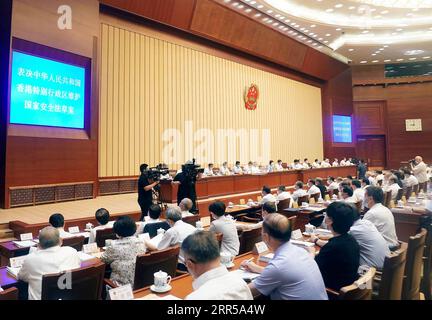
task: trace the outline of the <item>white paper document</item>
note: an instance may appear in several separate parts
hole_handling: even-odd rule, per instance
[[[17,246],[22,248],[35,246],[37,244],[34,241],[30,240],[26,240],[24,241],[13,241],[13,243]]]
[[[253,273],[245,270],[239,269],[231,272],[234,273],[241,277],[243,280],[250,281],[258,277],[260,275],[257,273]]]

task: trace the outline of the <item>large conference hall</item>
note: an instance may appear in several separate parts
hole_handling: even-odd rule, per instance
[[[325,300],[324,307],[346,300],[365,301],[417,300],[426,305],[432,294],[432,0],[0,0],[0,305],[3,312],[16,299],[15,308],[29,300],[95,300],[107,307],[117,305],[109,300],[137,300],[148,306],[142,312],[165,300],[161,315],[202,317],[206,314],[270,316],[274,300]],[[320,311],[303,304],[303,316],[320,316]],[[211,301],[215,307],[205,309],[197,300]],[[183,303],[191,303],[197,308],[182,309]],[[278,303],[279,313],[289,310]]]

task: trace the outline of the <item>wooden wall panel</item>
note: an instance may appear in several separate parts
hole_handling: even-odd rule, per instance
[[[98,98],[97,39],[99,35],[99,4],[97,0],[74,0],[68,1],[73,13],[73,21],[72,30],[58,30],[57,21],[60,16],[57,12],[58,7],[65,2],[58,0],[53,1],[49,0],[34,1],[28,0],[14,0],[13,6],[12,36],[94,59],[93,60],[92,75],[91,124],[88,138],[72,139],[56,137],[47,138],[48,134],[36,136],[19,136],[11,129],[7,138],[6,163],[6,206],[8,206],[8,187],[88,181],[97,181],[98,163],[97,157],[98,135]],[[97,193],[97,185],[93,191],[95,196]],[[46,128],[47,133],[53,130]],[[38,131],[45,131],[42,127]]]
[[[355,102],[354,105],[355,114],[354,119],[357,135],[383,135],[387,134],[386,119],[386,106],[385,101],[368,101],[366,102]]]
[[[355,102],[374,101],[378,100],[385,101],[387,108],[384,117],[387,121],[387,138],[388,166],[391,168],[398,168],[401,161],[407,161],[417,155],[422,155],[427,162],[432,163],[432,148],[430,147],[432,143],[432,113],[430,112],[432,103],[432,82],[421,83],[380,86],[355,86],[353,90]],[[423,132],[407,132],[405,129],[405,119],[422,119]],[[364,72],[358,69],[353,74],[355,82],[360,83],[366,77],[367,69]]]
[[[102,74],[101,91],[99,160],[99,177],[131,176],[138,174],[139,163],[156,164],[163,161],[162,152],[167,143],[162,140],[163,131],[170,128],[179,130],[184,145],[180,152],[178,161],[168,165],[176,167],[193,156],[192,147],[197,146],[197,142],[190,145],[184,140],[186,121],[193,121],[193,130],[206,129],[213,133],[217,141],[217,129],[270,129],[271,139],[269,144],[271,157],[291,160],[297,157],[322,158],[321,89],[212,55],[184,44],[179,44],[173,39],[167,41],[159,38],[153,30],[135,25],[132,30],[124,28],[120,21],[114,22],[107,18],[112,23],[104,22],[101,29]],[[202,164],[212,161],[219,165],[226,160],[233,162],[238,159],[244,163],[256,156],[242,151],[237,144],[232,158],[227,159],[228,146],[221,150],[214,148],[212,154],[204,155],[198,160]],[[244,89],[253,82],[259,86],[261,94],[257,111],[246,111],[243,99]],[[118,53],[118,48],[123,48],[124,53]],[[124,44],[119,44],[124,37]],[[304,134],[305,127],[309,133]]]

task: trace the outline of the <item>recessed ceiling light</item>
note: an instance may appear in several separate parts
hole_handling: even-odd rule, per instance
[[[397,59],[398,62],[403,61],[405,60],[403,59],[399,58],[401,59]]]
[[[327,33],[329,34],[324,35],[327,37],[331,36],[331,34]]]
[[[424,56],[426,57],[423,57],[423,59],[430,59],[432,57],[428,56]]]
[[[351,6],[347,9],[352,10],[353,10],[357,7],[354,6]]]
[[[249,8],[245,10],[245,12],[249,13],[253,10]]]
[[[383,61],[385,62],[391,62],[391,59],[387,59],[385,60]]]
[[[415,55],[419,55],[425,52],[424,50],[409,50],[405,51],[404,55],[411,56]]]
[[[341,28],[337,28],[336,31],[341,31],[342,29]]]
[[[329,12],[333,12],[335,10],[331,8],[328,9],[327,9],[324,11],[331,13]]]
[[[418,59],[414,57],[408,59],[412,61]]]
[[[390,12],[387,10],[385,10],[380,13],[382,14],[386,14]]]
[[[267,10],[267,13],[270,14],[274,11],[271,10]]]
[[[314,28],[317,26],[314,24],[309,27]],[[432,28],[431,27],[431,29],[432,29]]]
[[[370,55],[375,56],[376,56],[376,53],[374,53]]]
[[[352,48],[349,49],[350,53],[351,52],[355,50]]]
[[[369,31],[367,30],[363,30],[362,33],[363,34],[369,33]]]
[[[336,3],[335,8],[339,8],[343,7],[343,4],[337,4]]]
[[[367,63],[367,61],[362,61],[359,63],[363,64]]]
[[[378,63],[380,61],[378,60],[373,60],[372,63]]]

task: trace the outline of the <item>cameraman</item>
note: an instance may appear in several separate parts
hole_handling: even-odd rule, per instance
[[[148,214],[149,207],[153,204],[153,198],[152,189],[159,184],[159,181],[153,179],[149,177],[147,167],[148,169],[148,164],[141,164],[140,169],[141,174],[138,183],[138,202],[140,206],[142,214],[140,220],[143,221]]]
[[[174,179],[175,182],[179,182],[179,185],[177,195],[177,200],[178,206],[184,198],[189,198],[192,202],[192,207],[190,212],[194,214],[197,212],[196,199],[196,194],[195,181],[196,183],[198,173],[194,167],[194,163],[191,161],[187,161],[185,165],[182,166],[182,171],[178,172]]]
[[[423,161],[422,157],[420,156],[416,156],[415,159],[410,161],[411,168],[415,177],[418,179],[419,184],[422,184],[427,182],[428,181],[427,172],[427,166]]]

